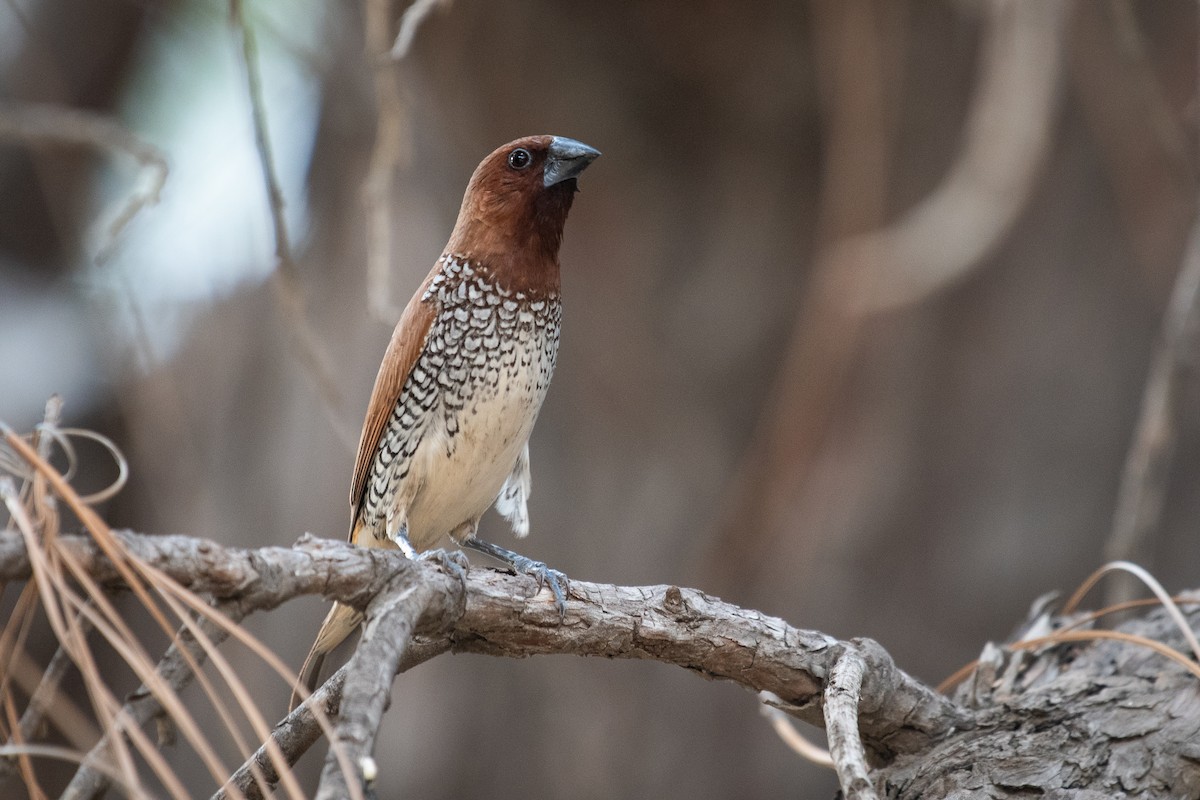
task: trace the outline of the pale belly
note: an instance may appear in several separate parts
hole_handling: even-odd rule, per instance
[[[416,549],[423,550],[437,546],[442,535],[453,534],[461,540],[472,533],[480,517],[493,503],[511,473],[532,430],[547,389],[549,377],[535,347],[533,353],[527,353],[528,364],[503,373],[496,385],[475,387],[474,395],[453,415],[457,429],[452,435],[444,407],[431,419],[416,453],[409,479],[416,479],[418,487],[406,514],[409,540]]]

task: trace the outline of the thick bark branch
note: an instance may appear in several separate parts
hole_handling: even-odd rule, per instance
[[[812,724],[822,725],[822,696],[827,675],[848,645],[818,632],[797,629],[779,619],[722,602],[698,591],[671,586],[627,587],[573,581],[565,618],[561,622],[548,590],[531,597],[537,586],[532,578],[473,568],[466,578],[466,603],[459,617],[449,613],[445,637],[424,644],[424,654],[442,650],[520,657],[541,654],[566,654],[655,660],[680,666],[709,678],[730,680],[755,692],[770,691],[790,705],[790,713]],[[272,608],[300,594],[318,594],[363,609],[399,575],[414,574],[444,597],[455,597],[459,581],[432,564],[409,561],[397,552],[354,547],[344,542],[303,537],[294,548],[228,548],[206,540],[183,536],[150,537],[124,531],[118,534],[128,550],[189,588],[226,602],[234,601],[243,612]],[[879,756],[920,751],[952,729],[970,726],[970,716],[958,706],[899,670],[878,645],[865,651],[869,669],[863,687],[863,718],[860,724],[864,743]],[[92,574],[107,582],[119,581],[117,571],[86,537],[62,537],[62,546],[70,548]],[[0,581],[28,578],[29,566],[20,538],[0,533]]]
[[[820,726],[824,707],[847,795],[910,798],[958,796],[991,788],[1050,792],[1083,788],[1147,797],[1194,796],[1200,789],[1200,754],[1193,743],[1200,735],[1194,676],[1153,649],[1116,641],[1062,645],[1010,656],[998,649],[952,702],[901,672],[881,646],[867,639],[844,642],[675,586],[627,587],[573,581],[565,617],[561,621],[549,591],[537,592],[534,579],[482,569],[470,570],[464,584],[432,563],[410,562],[398,553],[357,548],[341,542],[304,537],[294,548],[235,549],[185,536],[150,537],[124,531],[118,535],[126,550],[237,616],[273,607],[296,595],[318,593],[365,611],[370,624],[355,656],[310,701],[277,725],[271,739],[291,764],[320,736],[309,706],[315,704],[340,718],[334,737],[344,758],[326,771],[323,789],[340,797],[361,788],[371,771],[370,752],[393,674],[449,650],[516,657],[553,653],[657,660],[774,695],[789,713]],[[120,573],[87,537],[60,537],[56,546],[67,548],[101,582],[119,588]],[[279,777],[261,747],[215,796],[259,796],[252,777],[256,770],[269,785]],[[20,537],[0,532],[0,581],[29,579],[31,566]],[[1172,646],[1182,638],[1167,615],[1158,611],[1125,627]],[[148,720],[156,701],[148,697],[135,701]],[[1195,628],[1200,611],[1192,610],[1187,621]]]

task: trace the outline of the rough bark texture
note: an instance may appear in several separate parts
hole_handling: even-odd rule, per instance
[[[906,800],[952,797],[1200,798],[1200,681],[1179,665],[1144,647],[1108,639],[1090,643],[1061,645],[1034,654],[1006,653],[995,648],[975,676],[960,687],[955,698],[977,711],[975,728],[954,733],[923,753],[901,755],[883,772],[880,788],[888,797]],[[1119,628],[1184,650],[1182,637],[1164,612],[1156,611]],[[1187,614],[1193,630],[1200,624],[1200,610]]]
[[[1143,646],[1110,640],[1054,646],[1035,653],[1008,653],[990,645],[978,670],[950,700],[902,673],[882,647],[867,638],[845,642],[722,602],[697,591],[673,586],[625,587],[573,581],[565,619],[560,620],[548,592],[537,592],[533,579],[473,568],[463,584],[431,564],[408,561],[397,553],[356,548],[342,542],[305,538],[293,548],[239,549],[184,536],[149,537],[127,532],[118,535],[130,555],[144,560],[238,615],[273,607],[297,595],[317,593],[364,609],[372,623],[350,664],[320,692],[319,703],[331,710],[342,707],[337,736],[353,748],[358,772],[368,760],[392,674],[448,651],[519,657],[540,654],[568,654],[657,660],[774,695],[797,717],[821,726],[832,676],[853,666],[853,678],[831,692],[857,707],[857,722],[872,768],[868,783],[857,781],[863,797],[871,788],[889,798],[995,797],[1200,797],[1200,682],[1182,666]],[[299,709],[276,728],[275,739],[292,763],[317,739],[312,716]],[[71,549],[101,581],[118,586],[119,574],[88,538],[63,536],[57,545]],[[0,581],[28,579],[31,567],[21,538],[0,532]],[[1183,639],[1162,613],[1127,623],[1124,628],[1180,649]],[[326,788],[342,785],[330,761]],[[1200,612],[1193,609],[1188,621],[1196,629]],[[249,789],[245,773],[234,783]]]

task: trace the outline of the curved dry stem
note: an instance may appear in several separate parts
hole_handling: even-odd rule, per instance
[[[1158,598],[1145,598],[1117,603],[1095,611],[1080,615],[1056,631],[1056,634],[1073,630],[1096,621],[1108,615],[1127,610],[1162,604]],[[956,670],[935,687],[939,693],[946,694],[966,678],[978,667],[980,660],[975,659]],[[1200,604],[1200,599],[1179,595],[1170,598],[1178,606]],[[1009,644],[1009,650],[1017,648],[1013,645]]]
[[[101,632],[130,664],[148,689],[166,708],[220,784],[229,773],[227,767],[215,760],[215,751],[169,685],[159,679],[152,662],[98,586],[65,551],[51,555],[63,562],[94,599],[111,625],[99,625]],[[147,609],[167,632],[173,634],[174,628],[145,592],[145,586],[127,570],[145,573],[137,559],[132,559],[103,523],[94,516],[89,517],[86,502],[36,453],[14,446],[30,467],[50,481],[58,494],[76,511],[101,545],[106,538],[110,547],[122,557],[112,561],[123,570],[127,582],[139,595]],[[181,594],[192,594],[161,574],[161,580],[150,580],[188,629],[199,636],[200,646],[207,651],[230,684],[235,696],[247,711],[256,736],[261,740],[269,737],[269,727],[230,667],[215,651],[215,647],[167,593],[169,589]],[[198,676],[242,752],[248,749],[232,716],[201,670],[200,665],[185,648],[178,651],[188,664],[192,674]],[[103,789],[94,785],[98,774],[84,769],[73,783],[79,795],[87,796]],[[281,767],[279,772],[291,796],[302,798],[303,794],[278,751],[270,751]],[[93,764],[112,743],[121,748],[120,737],[106,737],[96,749]],[[203,614],[211,618],[218,613],[192,595],[193,606],[204,608]],[[95,622],[96,615],[88,615],[89,620]]]
[[[778,700],[777,696],[763,691],[759,696],[761,702],[760,713],[767,718],[776,734],[791,750],[810,763],[820,766],[833,768],[833,761],[829,751],[809,741],[796,727],[789,716],[770,702]]]
[[[54,759],[71,763],[82,764],[87,757],[85,753],[65,747],[33,743],[27,743],[18,745],[0,745],[0,757],[9,758],[24,755]],[[108,766],[104,765],[98,768],[103,770],[109,781],[116,785],[126,797],[139,797],[138,790],[135,786],[126,783],[122,775]]]
[[[61,642],[66,642],[66,620],[50,589],[50,585],[72,607],[88,619],[125,660],[143,682],[169,710],[218,783],[229,773],[174,691],[158,678],[153,662],[98,585],[67,552],[54,548],[49,551],[50,560],[44,563],[43,582],[47,585],[42,597],[49,613],[53,608],[52,625]],[[169,623],[129,564],[128,554],[104,523],[54,468],[20,437],[0,422],[0,429],[11,447],[51,485],[57,495],[69,505],[108,556],[147,610],[169,636],[176,629]],[[127,716],[119,713],[108,719],[99,713],[111,696],[104,687],[85,640],[80,636],[73,657],[92,690],[107,698],[95,707],[104,727],[111,730],[114,722],[127,732],[134,727],[121,723]],[[65,565],[99,609],[99,614],[73,592],[53,565],[54,561]],[[31,523],[26,516],[28,528],[27,544],[31,555],[40,551]],[[155,749],[143,754],[155,769],[168,768]],[[25,511],[13,497],[5,497],[10,513],[15,519]],[[115,746],[118,759],[124,761],[122,736],[106,737]],[[163,781],[169,785],[178,783],[171,772]],[[79,785],[86,784],[86,775],[77,775]]]
[[[18,494],[8,478],[0,479],[0,493],[11,516],[24,540],[35,587],[40,595],[43,607],[51,627],[62,646],[66,649],[77,666],[84,681],[94,712],[102,727],[109,729],[117,724],[116,710],[120,706],[99,678],[99,673],[85,638],[73,621],[69,624],[56,592],[71,592],[39,546],[34,525],[25,508],[19,502]],[[119,736],[113,754],[126,783],[138,788],[140,784],[132,759],[123,738]],[[167,776],[163,783],[172,785]]]
[[[1133,634],[1107,630],[1094,630],[1090,631],[1063,631],[1044,637],[1026,640],[1009,646],[1016,650],[1031,650],[1046,646],[1071,642],[1091,642],[1097,640],[1111,640],[1120,641],[1145,647],[1173,661],[1198,678],[1200,678],[1200,665],[1189,659],[1182,653],[1160,642]]]
[[[1200,660],[1200,644],[1179,607],[1154,576],[1142,567],[1127,561],[1115,561],[1104,565],[1091,574],[1068,600],[1062,612],[1071,614],[1094,585],[1104,576],[1115,571],[1125,572],[1137,578],[1152,592],[1173,620],[1191,649],[1196,659]]]
[[[157,585],[176,593],[177,598],[197,613],[205,615],[207,619],[254,652],[289,686],[298,686],[302,694],[302,703],[306,703],[310,695],[306,688],[300,685],[298,675],[285,664],[278,656],[256,637],[243,627],[236,624],[223,615],[217,614],[192,592],[181,586],[163,571],[143,562],[139,562],[144,570],[154,578]],[[348,775],[354,772],[349,756],[336,740],[332,721],[322,708],[312,708],[314,723],[331,743],[331,753],[335,754],[341,768]],[[292,762],[287,762],[275,745],[273,737],[268,733],[263,735],[265,754],[276,768],[276,780],[284,780]],[[361,792],[356,788],[351,788],[351,795],[354,800],[361,800]],[[246,765],[248,770],[252,772],[256,769],[247,760]],[[241,791],[235,785],[229,791],[234,794]]]
[[[91,440],[99,444],[109,452],[118,468],[118,474],[108,486],[91,494],[80,497],[80,502],[90,505],[94,505],[112,498],[123,489],[129,479],[129,463],[117,445],[109,438],[97,432],[80,428],[65,428],[60,431],[63,441],[69,441],[69,437],[74,436]],[[70,472],[63,474],[64,480],[70,480]]]

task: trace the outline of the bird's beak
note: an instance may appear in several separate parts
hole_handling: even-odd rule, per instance
[[[552,137],[543,171],[544,186],[547,187],[578,176],[594,159],[601,155],[599,151],[579,141],[562,137]]]

